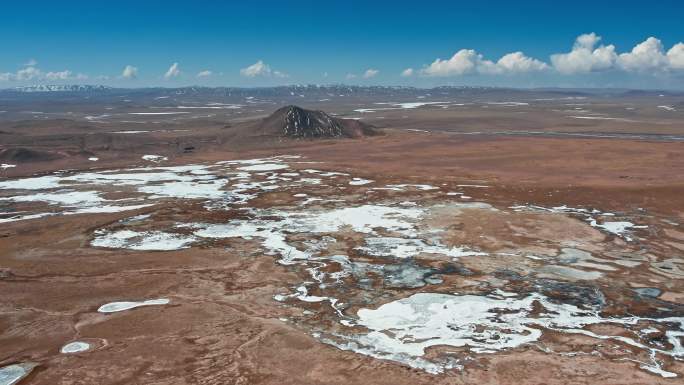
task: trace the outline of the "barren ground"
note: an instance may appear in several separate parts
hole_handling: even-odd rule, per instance
[[[684,375],[684,228],[684,141],[663,139],[477,134],[464,135],[458,118],[480,113],[421,109],[384,112],[397,120],[384,124],[387,136],[360,140],[287,142],[264,146],[231,147],[230,134],[209,124],[188,134],[152,133],[105,150],[87,149],[100,160],[90,162],[86,156],[68,156],[55,161],[24,163],[4,170],[0,185],[0,294],[0,367],[21,363],[31,370],[21,383],[32,384],[424,384],[676,384]],[[45,149],[58,133],[16,134],[3,143]],[[579,131],[629,133],[654,131],[638,124],[601,121]],[[97,311],[111,302],[165,299],[169,302],[113,312]],[[681,119],[669,117],[657,134],[682,135]],[[528,119],[536,130],[554,131],[546,112]],[[188,154],[176,151],[180,135],[188,143],[209,143]],[[89,344],[86,351],[65,354],[59,350],[74,340]],[[488,127],[497,126],[514,112],[499,112]],[[629,119],[659,119],[657,109]],[[51,149],[65,151],[73,148],[69,138]],[[147,153],[169,158],[158,162],[140,159]],[[479,114],[477,125],[488,126]]]

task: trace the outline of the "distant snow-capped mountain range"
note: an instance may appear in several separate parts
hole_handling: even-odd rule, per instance
[[[36,85],[30,86],[17,87],[12,90],[22,92],[86,92],[99,91],[111,89],[111,87],[104,86],[100,85]]]
[[[384,96],[395,99],[402,98],[457,98],[516,97],[554,98],[559,97],[612,96],[620,95],[637,97],[642,96],[682,96],[684,92],[675,91],[583,88],[548,88],[526,89],[467,86],[442,86],[431,88],[419,88],[403,86],[362,86],[338,84],[329,84],[325,85],[292,85],[268,87],[213,87],[193,86],[174,88],[153,87],[135,88],[118,88],[101,85],[37,85],[0,89],[0,95],[36,94],[29,97],[51,97],[49,93],[67,93],[77,97],[82,93],[86,98],[95,95],[109,97],[163,99],[181,97],[198,97],[213,98],[217,97],[246,99],[248,103],[259,98],[280,98],[284,100],[307,98],[313,98],[323,101],[341,97],[371,97]]]

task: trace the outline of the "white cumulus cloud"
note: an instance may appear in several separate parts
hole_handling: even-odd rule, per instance
[[[630,52],[620,54],[618,58],[618,65],[623,69],[629,71],[639,71],[660,70],[667,69],[669,62],[665,52],[661,41],[654,37],[649,37],[643,42],[636,45]]]
[[[25,66],[14,73],[8,72],[0,73],[0,81],[55,81],[78,80],[84,80],[88,78],[88,76],[80,73],[75,75],[69,70],[44,72],[35,66]]]
[[[48,80],[67,80],[72,78],[72,72],[68,70],[63,70],[65,71],[53,72],[49,72],[45,74],[45,78]]]
[[[444,60],[438,58],[428,66],[422,69],[421,74],[428,76],[456,76],[479,73],[480,74],[513,74],[546,70],[549,66],[545,63],[536,59],[531,58],[525,55],[520,51],[507,54],[503,56],[496,62],[485,59],[483,55],[472,49],[462,49],[457,52],[449,59]]]
[[[618,56],[617,65],[620,69],[630,72],[661,73],[672,71],[684,70],[684,43],[680,42],[674,45],[666,52],[664,47],[661,41],[654,37],[649,37],[644,41],[634,46],[630,52],[623,53]]]
[[[166,72],[164,75],[164,78],[167,79],[175,78],[179,76],[181,72],[179,68],[179,64],[175,61]]]
[[[30,59],[29,59],[25,65],[26,66],[30,67],[37,66],[38,64],[37,60],[36,60],[32,58]]]
[[[413,75],[414,73],[414,72],[413,68],[407,68],[401,72],[401,76],[404,77],[409,77]]]
[[[346,79],[354,79],[358,76],[357,75],[350,73],[349,72],[346,76]]]
[[[16,76],[16,80],[32,80],[40,78],[42,75],[42,71],[35,67],[31,66],[23,68],[17,71]]]
[[[212,76],[212,71],[208,70],[202,70],[195,76],[198,78],[204,78]]]
[[[665,52],[665,48],[660,40],[654,37],[650,37],[633,47],[631,51],[620,54],[616,53],[614,45],[601,45],[596,47],[602,37],[593,33],[580,35],[576,40],[571,52],[552,55],[551,59],[555,69],[562,74],[571,74],[586,73],[613,69],[632,72],[652,73],[656,72],[663,73],[676,70],[684,69],[684,43],[677,43],[669,51]]]
[[[669,63],[670,68],[678,70],[684,70],[684,43],[681,42],[676,44],[667,52],[667,56]]]
[[[498,60],[496,64],[497,69],[503,72],[514,73],[522,73],[540,71],[546,70],[550,67],[545,63],[539,60],[524,55],[522,51],[510,53],[505,55]]]
[[[377,76],[380,71],[376,69],[372,69],[372,68],[366,70],[363,75],[363,78],[368,79]]]
[[[138,70],[136,67],[127,64],[123,71],[121,77],[125,79],[133,79],[137,78]]]
[[[240,74],[246,77],[269,76],[271,75],[271,70],[269,65],[265,64],[262,60],[258,60],[257,62],[247,67],[240,70]]]
[[[483,61],[483,57],[474,50],[470,49],[461,49],[453,55],[450,59],[444,60],[438,58],[430,65],[423,69],[423,74],[430,76],[445,76],[462,75],[475,72],[479,64]]]
[[[272,70],[270,66],[262,61],[263,60],[258,60],[257,62],[247,67],[240,70],[240,74],[245,77],[253,78],[256,77],[268,77],[287,78],[290,76],[283,72],[276,70]]]
[[[271,71],[270,67],[261,60],[258,60],[257,62],[247,67],[240,70],[241,75],[247,77],[266,76],[270,75]]]
[[[593,32],[591,33],[578,36],[571,51],[567,53],[555,54],[551,56],[551,61],[555,69],[562,74],[568,74],[587,73],[597,71],[606,70],[613,67],[617,59],[614,45],[603,46],[605,45],[596,46],[602,38]]]

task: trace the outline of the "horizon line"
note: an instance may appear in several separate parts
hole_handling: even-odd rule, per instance
[[[254,89],[265,89],[299,87],[316,87],[320,88],[331,87],[379,88],[411,89],[420,90],[430,90],[442,88],[483,89],[516,90],[534,91],[547,90],[551,91],[556,90],[598,90],[629,91],[672,92],[683,93],[684,89],[672,88],[651,88],[583,86],[585,87],[568,87],[558,86],[536,87],[512,86],[491,86],[469,85],[441,85],[430,87],[426,87],[402,85],[366,85],[339,83],[305,83],[274,85],[240,86],[232,86],[228,85],[222,86],[191,85],[171,87],[162,85],[154,86],[143,86],[131,87],[111,86],[102,84],[72,83],[53,83],[51,84],[38,84],[1,88],[0,91],[10,91],[30,88],[47,87],[96,87],[113,90],[140,90],[163,89],[169,90],[194,88],[207,89],[241,89],[245,90]]]

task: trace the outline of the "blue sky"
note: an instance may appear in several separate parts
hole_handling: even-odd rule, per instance
[[[89,1],[35,1],[25,4],[13,2],[4,4],[0,13],[0,88],[39,83],[83,83],[133,87],[197,85],[224,86],[258,86],[299,83],[339,83],[429,86],[444,85],[481,85],[531,87],[593,87],[668,88],[684,89],[684,43],[684,5],[683,1],[539,1],[419,2],[389,1],[262,1],[258,2],[178,1],[122,1],[101,3]]]

